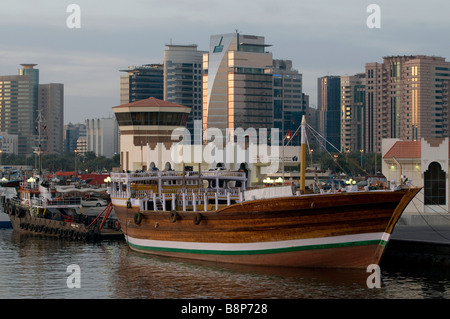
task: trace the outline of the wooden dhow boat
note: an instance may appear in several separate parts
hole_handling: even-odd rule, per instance
[[[305,194],[305,183],[303,178],[300,185],[301,193],[293,192],[291,186],[277,187],[249,190],[245,188],[246,173],[220,170],[193,172],[166,171],[127,173],[111,173],[111,185],[109,189],[112,203],[126,239],[132,250],[159,255],[228,263],[271,266],[357,268],[366,268],[371,264],[379,263],[393,230],[403,211],[420,189],[402,186],[394,190],[372,190],[317,194]],[[303,140],[305,127],[304,118],[302,122],[301,171],[305,176],[305,144]]]

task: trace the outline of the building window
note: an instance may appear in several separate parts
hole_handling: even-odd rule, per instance
[[[446,205],[446,173],[441,169],[441,165],[436,162],[432,162],[429,166],[427,171],[424,174],[424,179],[425,205]]]

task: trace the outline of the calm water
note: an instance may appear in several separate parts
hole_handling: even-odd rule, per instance
[[[381,288],[369,289],[365,283],[369,274],[362,270],[321,270],[313,269],[303,270],[233,266],[210,263],[202,263],[143,255],[131,251],[124,241],[115,240],[98,243],[83,243],[32,236],[21,236],[10,229],[0,229],[0,299],[35,298],[54,299],[58,298],[109,299],[141,299],[145,298],[160,299],[243,299],[264,299],[268,298],[285,299],[330,299],[351,299],[355,298],[386,299],[406,298],[411,299],[425,299],[429,298],[450,299],[450,274],[442,269],[422,269],[406,271],[396,268],[382,269]],[[68,288],[67,279],[72,273],[67,271],[67,267],[74,264],[80,267],[80,288]]]

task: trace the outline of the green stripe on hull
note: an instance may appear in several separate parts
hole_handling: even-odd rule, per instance
[[[271,249],[253,250],[206,250],[184,249],[173,248],[159,247],[145,246],[133,244],[128,241],[128,244],[133,248],[140,250],[158,251],[183,253],[198,254],[221,255],[247,255],[270,254],[289,252],[310,250],[329,249],[357,246],[370,245],[375,245],[386,246],[387,242],[383,240],[368,240],[366,241],[350,242],[340,243],[326,244],[312,245],[291,247]]]

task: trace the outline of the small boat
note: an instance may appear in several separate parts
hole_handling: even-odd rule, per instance
[[[352,184],[346,191],[331,193],[307,194],[303,177],[299,192],[290,186],[272,187],[257,189],[246,189],[246,173],[225,170],[211,171],[150,171],[130,173],[111,173],[111,184],[109,188],[112,203],[128,244],[135,251],[165,256],[228,263],[269,266],[354,268],[366,268],[371,264],[379,263],[393,230],[403,211],[420,189],[403,185],[395,189],[357,191]],[[303,139],[305,126],[302,120],[301,171],[305,177],[305,143]]]
[[[15,197],[17,194],[16,189],[13,187],[6,187],[0,186],[0,228],[12,228],[12,225],[9,217],[7,211],[5,211],[4,206],[5,202],[10,200],[10,199]]]
[[[56,185],[39,177],[32,177],[23,181],[17,191],[17,195],[13,197],[8,197],[2,196],[3,209],[9,218],[13,228],[21,233],[30,233],[76,240],[96,240],[101,239],[103,235],[107,236],[122,235],[118,221],[110,217],[112,210],[112,206],[108,205],[98,216],[90,216],[83,214],[82,199],[80,193],[72,192],[61,192],[56,189]]]

